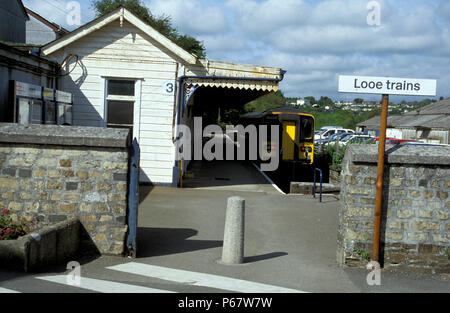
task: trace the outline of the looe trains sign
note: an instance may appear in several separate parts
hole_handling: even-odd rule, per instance
[[[339,92],[359,93],[370,94],[408,95],[415,96],[436,96],[436,80],[428,79],[395,78],[391,77],[378,77],[356,76],[339,75]]]

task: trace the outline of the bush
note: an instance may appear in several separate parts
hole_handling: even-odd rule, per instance
[[[326,153],[330,156],[331,162],[331,167],[330,169],[341,172],[342,168],[342,161],[344,157],[346,149],[345,145],[340,146],[336,148],[336,144],[331,144],[326,146]]]
[[[27,232],[27,226],[23,224],[19,223],[13,221],[7,209],[2,209],[1,213],[0,214],[0,240],[11,240],[19,238],[21,236],[25,235]]]

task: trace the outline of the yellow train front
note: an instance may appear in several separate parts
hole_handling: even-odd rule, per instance
[[[279,150],[280,156],[280,163],[290,163],[306,165],[311,165],[314,161],[314,139],[315,119],[313,115],[305,113],[297,109],[289,107],[281,107],[261,112],[253,112],[241,116],[241,123],[245,126],[254,125],[259,129],[258,125],[267,125],[269,135],[267,141],[263,142],[259,149],[265,153],[270,153],[271,148],[275,148],[274,142],[270,137],[270,125],[279,125],[279,139],[278,141],[281,145]]]

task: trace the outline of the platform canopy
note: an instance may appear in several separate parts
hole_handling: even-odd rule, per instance
[[[285,71],[279,68],[255,66],[251,65],[212,61],[205,59],[199,59],[196,65],[186,67],[185,76],[190,77],[184,81],[190,86],[228,88],[246,90],[258,90],[270,92],[277,92],[279,87],[278,84],[283,78]]]

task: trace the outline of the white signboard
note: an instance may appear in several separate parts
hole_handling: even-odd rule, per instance
[[[415,96],[436,96],[436,89],[437,81],[430,79],[418,79],[404,78],[382,77],[354,76],[340,75],[339,78],[339,92],[353,93],[370,94],[406,95]]]
[[[56,101],[59,102],[67,103],[71,104],[72,102],[72,94],[70,93],[65,92],[57,90],[56,91]]]
[[[16,96],[20,96],[37,98],[41,98],[42,94],[42,87],[35,85],[25,83],[16,81],[15,84],[15,88]]]

